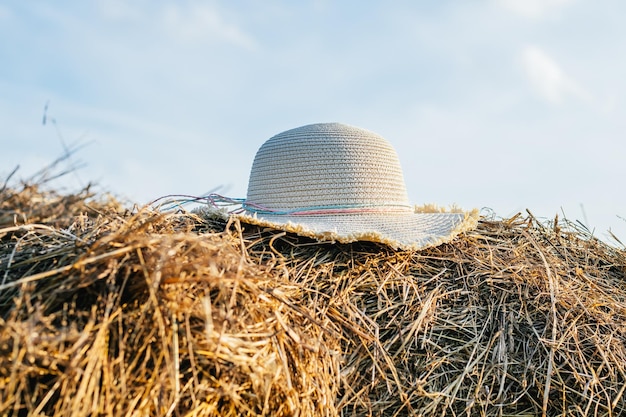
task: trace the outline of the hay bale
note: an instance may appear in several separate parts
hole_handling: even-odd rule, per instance
[[[619,415],[626,412],[626,319],[625,254],[566,222],[541,223],[531,216],[500,220],[482,218],[478,228],[449,244],[415,253],[393,251],[381,245],[362,243],[343,245],[319,244],[290,234],[216,220],[200,212],[160,212],[146,208],[130,212],[115,202],[84,192],[65,196],[26,185],[20,189],[4,188],[0,194],[0,415],[237,415],[322,416],[375,415]]]

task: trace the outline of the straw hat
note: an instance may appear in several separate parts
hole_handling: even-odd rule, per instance
[[[324,123],[304,126],[283,132],[267,140],[258,151],[252,165],[246,199],[242,201],[242,211],[233,215],[243,222],[282,230],[324,241],[348,243],[361,240],[383,243],[397,249],[414,250],[433,246],[452,240],[457,234],[475,227],[478,219],[477,209],[466,213],[456,209],[445,212],[432,206],[414,207],[408,200],[402,170],[395,150],[383,137],[364,129],[337,123]]]

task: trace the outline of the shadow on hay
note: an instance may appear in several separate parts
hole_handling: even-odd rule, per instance
[[[5,188],[0,195],[0,414],[14,415],[320,415],[619,415],[624,413],[626,293],[624,285],[625,252],[602,243],[568,221],[542,223],[530,216],[500,220],[483,218],[477,229],[448,244],[419,252],[397,252],[375,243],[323,244],[286,233],[217,220],[200,212],[160,212],[150,209],[128,210],[113,200],[94,195],[88,189],[70,196],[30,186],[19,189]]]

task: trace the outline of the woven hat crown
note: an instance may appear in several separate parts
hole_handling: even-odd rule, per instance
[[[361,206],[403,206],[411,210],[398,157],[393,147],[381,136],[364,129],[338,123],[325,123],[308,125],[283,132],[267,140],[257,152],[251,169],[246,202],[272,210],[294,210],[313,207]]]

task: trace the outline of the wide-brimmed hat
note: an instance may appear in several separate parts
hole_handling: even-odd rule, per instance
[[[251,170],[246,199],[242,201],[241,211],[229,214],[243,222],[291,232],[321,241],[341,242],[368,241],[383,243],[396,249],[413,250],[434,246],[451,240],[460,233],[476,227],[478,216],[477,210],[465,212],[458,209],[442,210],[430,205],[416,207],[409,202],[401,167],[395,150],[383,137],[364,129],[338,123],[319,123],[288,130],[272,137],[263,144],[256,154]]]

